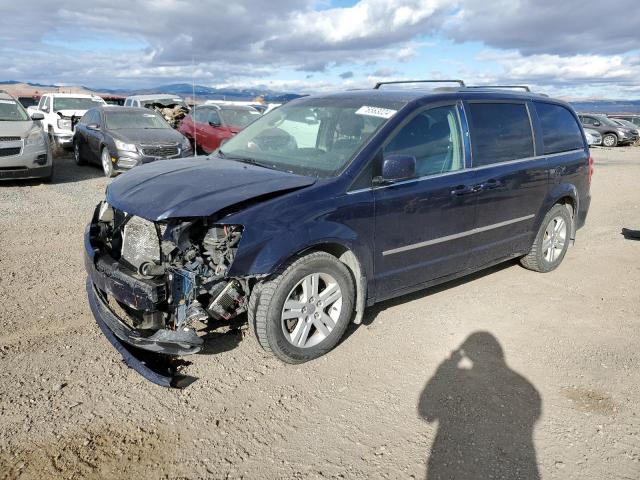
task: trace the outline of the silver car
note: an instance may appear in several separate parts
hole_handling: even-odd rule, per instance
[[[47,136],[39,122],[44,116],[40,113],[35,113],[30,117],[20,103],[6,92],[0,90],[0,179],[17,179],[42,178],[46,181],[51,180],[53,173],[52,157]]]
[[[585,135],[589,146],[597,146],[602,145],[602,135],[597,131],[592,129],[586,128],[584,128]]]

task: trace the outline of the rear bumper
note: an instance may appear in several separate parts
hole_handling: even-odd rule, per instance
[[[591,198],[590,192],[583,198],[581,198],[579,204],[579,208],[576,220],[576,230],[581,228],[585,225],[588,212],[590,206]]]

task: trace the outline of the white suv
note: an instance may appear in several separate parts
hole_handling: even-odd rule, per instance
[[[74,124],[73,120],[79,120],[88,109],[107,104],[104,100],[97,96],[85,94],[53,93],[47,93],[42,96],[38,105],[27,108],[30,114],[38,112],[44,115],[42,122],[44,131],[48,133],[49,139],[53,148],[55,149],[60,147],[71,148],[73,143],[73,128]]]

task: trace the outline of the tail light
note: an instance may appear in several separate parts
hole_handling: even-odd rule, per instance
[[[588,183],[590,186],[594,170],[594,160],[592,156],[589,157],[589,163],[588,179]]]

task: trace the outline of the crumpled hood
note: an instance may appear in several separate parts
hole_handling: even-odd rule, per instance
[[[107,190],[107,202],[114,207],[125,212],[153,221],[171,218],[192,217],[206,217],[232,205],[264,195],[298,189],[314,184],[316,179],[219,158],[196,157],[194,158],[170,160],[155,162],[135,168],[119,177],[110,184]]]
[[[112,136],[126,143],[141,144],[181,144],[184,138],[182,134],[172,128],[158,129],[132,128],[130,129],[125,129],[109,130]]]

